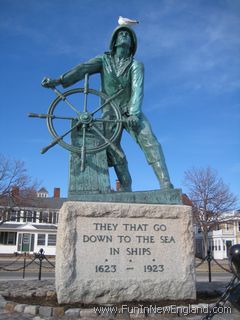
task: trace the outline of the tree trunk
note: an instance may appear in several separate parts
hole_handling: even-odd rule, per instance
[[[208,235],[208,231],[203,231],[203,244],[204,250],[203,254],[204,252],[204,257],[206,257],[208,253],[209,244]]]

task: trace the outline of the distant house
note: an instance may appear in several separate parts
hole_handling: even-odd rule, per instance
[[[227,259],[229,250],[232,245],[240,243],[240,214],[239,210],[235,210],[237,211],[227,212],[222,214],[220,223],[216,224],[216,228],[208,233],[208,237],[209,249],[215,259]],[[204,258],[204,252],[203,237],[201,229],[197,222],[193,220],[194,226],[195,250],[196,256]],[[186,194],[182,194],[182,201],[185,206],[186,205],[192,206],[193,204]]]
[[[231,212],[223,213],[222,216],[221,222],[216,226],[215,230],[209,232],[208,236],[209,248],[208,248],[212,253],[213,257],[216,259],[227,259],[229,250],[232,245],[240,243],[240,214],[238,210]],[[203,254],[204,256],[202,233],[199,227],[195,224],[195,233],[196,255],[203,258]]]
[[[0,205],[0,254],[11,254],[16,252],[20,253],[25,252],[34,253],[38,252],[42,247],[46,255],[55,255],[56,247],[57,226],[59,215],[59,211],[63,203],[67,199],[63,198],[60,198],[60,188],[54,188],[54,196],[50,198],[48,192],[45,188],[41,188],[37,193],[35,197],[26,203],[22,203],[21,205],[11,207],[10,211],[6,212],[6,205]]]
[[[43,186],[41,189],[37,191],[37,197],[44,198],[48,198],[49,196],[48,192]]]

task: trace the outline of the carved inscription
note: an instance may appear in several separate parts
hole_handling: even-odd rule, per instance
[[[162,274],[168,272],[168,267],[173,261],[172,257],[177,254],[177,243],[181,232],[171,227],[171,220],[164,219],[124,218],[90,218],[82,217],[78,227],[78,234],[80,246],[77,250],[77,258],[82,266],[82,274],[85,278],[100,277],[142,277],[142,279],[161,275]],[[168,253],[168,259],[166,259],[166,253]]]

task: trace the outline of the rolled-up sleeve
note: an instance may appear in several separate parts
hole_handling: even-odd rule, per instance
[[[68,71],[61,76],[61,83],[63,87],[67,87],[74,84],[79,81],[83,79],[84,79],[86,73],[90,74],[101,73],[102,67],[102,55],[100,55],[96,57],[91,59],[86,62],[79,64],[69,71]]]
[[[131,97],[129,101],[128,106],[129,114],[132,115],[136,115],[140,114],[144,93],[144,67],[142,63],[137,61],[134,61],[131,68],[132,68],[131,73]]]

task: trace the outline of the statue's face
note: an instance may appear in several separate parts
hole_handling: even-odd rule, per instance
[[[131,37],[128,31],[124,30],[122,30],[118,32],[116,40],[115,46],[119,46],[123,45],[131,47]]]

